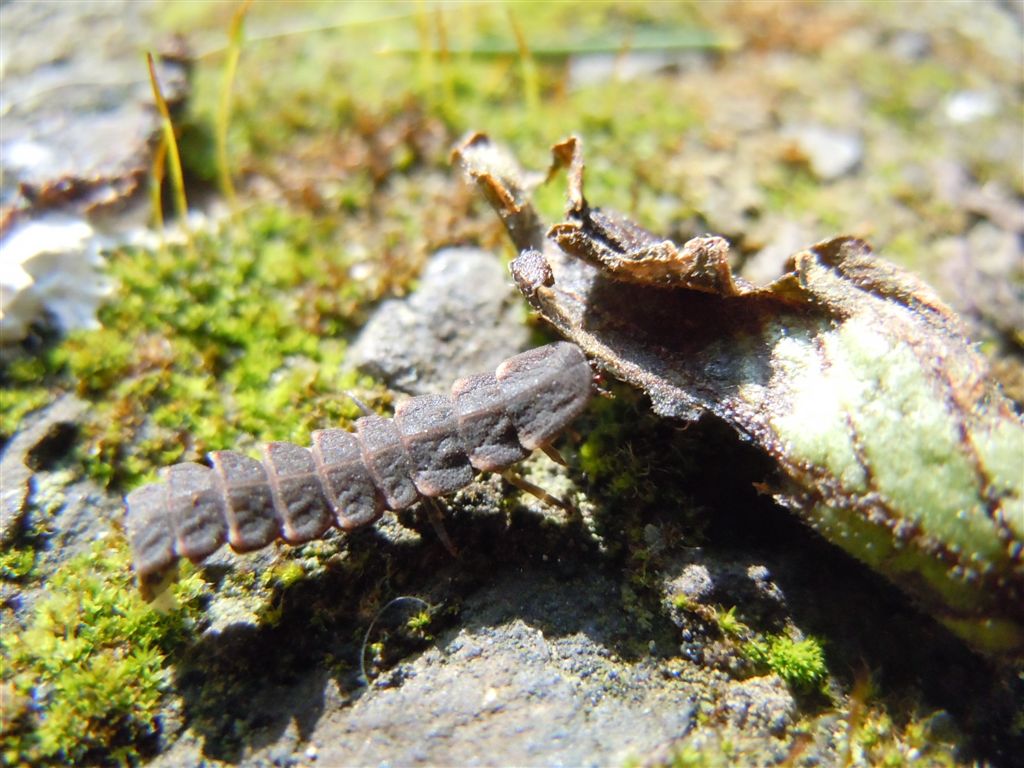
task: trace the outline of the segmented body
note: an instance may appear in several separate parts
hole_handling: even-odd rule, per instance
[[[138,488],[126,496],[126,524],[137,574],[142,580],[160,574],[182,557],[201,562],[226,542],[238,553],[259,549],[280,538],[294,545],[321,537],[332,525],[348,532],[374,523],[386,509],[400,511],[423,499],[453,493],[471,482],[476,471],[503,471],[554,439],[586,406],[592,393],[592,371],[578,346],[563,342],[534,349],[504,361],[493,374],[480,374],[455,381],[449,395],[420,395],[400,404],[393,419],[370,415],[356,420],[354,432],[330,428],[313,432],[311,449],[280,441],[264,445],[262,462],[229,450],[209,454],[211,467],[193,463],[176,464],[164,470],[163,481]]]

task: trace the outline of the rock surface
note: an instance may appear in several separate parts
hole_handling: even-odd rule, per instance
[[[691,724],[693,690],[659,674],[657,661],[624,663],[615,652],[616,640],[629,633],[629,618],[621,611],[605,611],[602,605],[615,603],[616,586],[605,578],[562,581],[545,572],[533,570],[475,593],[463,607],[462,628],[444,634],[435,647],[395,671],[401,687],[371,689],[349,708],[324,717],[311,736],[324,764],[449,764],[491,766],[518,765],[608,765],[640,757],[685,735]]]
[[[104,235],[134,228],[149,215],[149,205],[140,194],[150,171],[160,128],[143,51],[161,52],[161,40],[139,38],[152,10],[143,3],[27,3],[5,3],[0,12],[5,41],[0,56],[4,85],[2,99],[3,127],[0,148],[0,345],[23,340],[33,324],[54,321],[61,331],[95,326],[94,310],[110,290],[99,251],[112,243]],[[156,66],[162,94],[172,109],[184,102],[188,89],[188,72],[183,51],[164,51]],[[89,29],[88,45],[82,42],[82,29]]]
[[[68,394],[34,416],[31,421],[8,442],[0,456],[0,475],[3,479],[0,491],[0,545],[7,545],[17,534],[28,505],[34,471],[30,466],[32,454],[41,448],[46,441],[57,437],[62,430],[73,429],[77,418],[88,407],[85,402]]]
[[[366,324],[349,353],[348,362],[359,370],[383,381],[391,388],[414,395],[445,391],[457,377],[493,370],[501,361],[525,348],[529,331],[521,324],[522,307],[506,269],[496,255],[476,248],[449,248],[438,252],[429,261],[421,276],[418,288],[408,298],[384,301]]]
[[[2,54],[4,129],[0,147],[0,166],[3,170],[0,205],[74,205],[85,209],[116,204],[136,192],[149,170],[152,138],[159,126],[142,51],[159,51],[158,39],[139,37],[153,8],[141,3],[75,3],[72,10],[55,3],[7,3],[0,11],[5,40]],[[170,105],[179,102],[186,92],[186,71],[178,62],[158,70],[164,95]],[[83,44],[82,33],[88,29],[88,44]]]

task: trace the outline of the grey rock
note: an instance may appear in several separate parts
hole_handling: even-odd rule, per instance
[[[25,426],[13,436],[0,457],[0,475],[3,479],[0,489],[0,544],[5,545],[11,541],[18,531],[28,507],[33,471],[26,463],[32,453],[45,441],[65,426],[74,424],[87,406],[85,402],[71,395],[65,395],[36,415],[27,419]]]
[[[783,733],[794,721],[797,711],[796,703],[784,681],[776,675],[755,678],[731,685],[718,707],[731,724],[748,732],[777,735]]]
[[[504,359],[525,348],[528,342],[528,331],[522,323],[522,304],[503,265],[495,255],[479,249],[459,247],[440,250],[430,259],[422,275],[418,289],[407,297],[383,302],[363,330],[349,352],[348,362],[362,372],[384,381],[391,388],[411,394],[446,391],[457,377],[493,370]]]
[[[141,50],[160,50],[159,41],[152,38],[154,27],[147,23],[152,6],[128,2],[82,3],[65,4],[49,3],[6,3],[0,11],[0,23],[6,35],[3,53],[4,87],[0,105],[5,126],[0,144],[0,204],[14,204],[22,197],[46,205],[71,202],[78,208],[113,206],[140,189],[153,155],[150,140],[159,129],[159,117],[152,105],[152,94]],[[165,99],[172,105],[185,97],[188,73],[180,61],[167,60],[158,71]],[[88,44],[83,43],[83,30],[88,30]]]
[[[248,766],[302,764],[315,756],[317,765],[553,765],[581,766],[614,765],[667,750],[693,728],[696,701],[702,697],[701,683],[669,675],[661,660],[635,654],[626,643],[640,631],[619,601],[619,584],[593,572],[566,580],[551,566],[528,564],[497,569],[490,581],[460,604],[458,625],[440,634],[432,646],[372,680],[369,686],[343,690],[322,667],[311,668],[253,689],[252,697],[233,705],[209,701],[193,713],[194,696],[186,689],[186,718],[193,722],[153,761],[154,766],[199,765],[210,759]],[[223,713],[222,723],[202,728],[200,711]],[[217,735],[242,738],[234,747],[220,743]],[[240,636],[258,642],[259,630],[244,630]],[[220,687],[214,678],[207,678],[206,696]]]
[[[685,566],[677,577],[668,581],[666,591],[673,595],[683,595],[692,600],[703,603],[709,600],[714,588],[714,583],[707,566],[696,563],[692,563]]]
[[[119,519],[123,513],[123,505],[120,498],[105,491],[91,479],[77,480],[69,484],[64,485],[59,473],[54,473],[50,479],[41,474],[37,476],[37,488],[45,481],[58,484],[54,489],[58,495],[58,506],[53,512],[52,526],[54,530],[54,536],[49,546],[50,558],[56,566],[79,554],[88,551],[94,541],[107,535],[111,527],[109,523]],[[37,504],[37,496],[33,494],[32,502]]]
[[[681,557],[666,566],[662,575],[663,602],[670,607],[676,597],[681,595],[696,603],[707,606],[724,605],[739,605],[746,619],[769,618],[783,614],[787,608],[785,595],[772,577],[771,570],[763,562],[737,559],[725,553],[718,553],[699,548],[690,548]]]
[[[532,765],[607,765],[642,756],[685,735],[691,724],[693,690],[659,673],[654,662],[623,663],[614,651],[614,636],[628,628],[628,619],[617,605],[615,585],[601,578],[563,582],[535,570],[474,595],[464,608],[460,628],[401,670],[399,687],[373,688],[349,708],[325,715],[312,734],[320,764]]]
[[[26,511],[32,473],[19,457],[17,460],[3,461],[0,465],[0,471],[3,477],[3,486],[0,490],[0,545],[6,546],[14,538],[20,527]],[[5,452],[5,460],[11,451]]]
[[[941,278],[946,294],[952,298],[954,306],[968,322],[974,321],[972,331],[976,338],[989,338],[995,333],[1012,338],[1022,333],[1024,326],[1024,292],[1020,279],[1024,274],[1024,241],[1020,232],[1002,229],[987,221],[980,221],[963,237],[950,238],[937,244],[936,250],[942,261]]]

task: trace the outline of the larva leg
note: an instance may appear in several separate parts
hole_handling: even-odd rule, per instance
[[[444,510],[440,506],[436,499],[428,497],[425,505],[428,517],[438,537],[449,553],[454,558],[458,558],[459,554],[458,549],[448,534],[444,524],[445,520]]]
[[[526,480],[526,479],[510,470],[506,470],[500,474],[508,482],[517,488],[536,497],[547,504],[558,507],[562,509],[574,517],[577,513],[576,509],[570,503],[552,495],[544,489]]]
[[[353,402],[364,416],[372,416],[376,415],[373,410],[366,405],[363,401],[358,398],[351,392],[346,392],[347,397]]]
[[[559,451],[549,444],[540,445],[540,449],[553,461],[562,466],[568,466],[568,464]]]

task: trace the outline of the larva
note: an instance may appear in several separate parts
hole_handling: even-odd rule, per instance
[[[313,432],[311,449],[280,441],[264,445],[262,462],[229,450],[210,453],[210,465],[179,463],[163,470],[163,481],[143,486],[126,495],[126,526],[136,572],[142,582],[159,576],[183,556],[198,563],[227,542],[235,552],[247,552],[267,546],[279,537],[292,545],[319,538],[333,525],[348,532],[374,523],[386,510],[402,510],[422,499],[450,494],[471,483],[476,470],[499,472],[524,459],[535,449],[544,447],[586,407],[592,393],[592,372],[579,346],[560,341],[506,359],[493,374],[480,374],[456,380],[449,395],[415,396],[399,406],[393,419],[370,415],[356,420],[354,432],[330,428]]]

